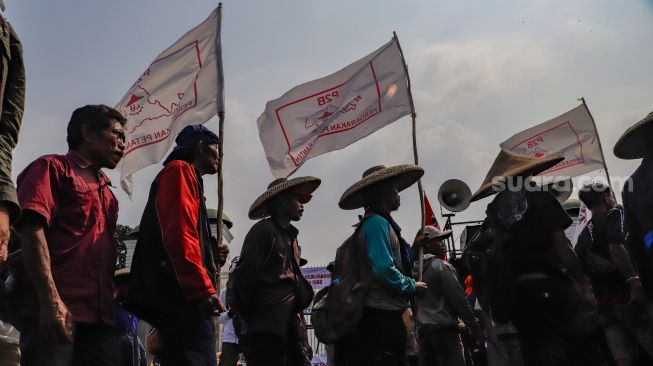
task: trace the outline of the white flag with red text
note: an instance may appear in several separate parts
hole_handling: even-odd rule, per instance
[[[330,151],[341,149],[412,112],[411,103],[407,87],[407,74],[397,39],[393,38],[390,42],[384,45],[376,51],[333,74],[295,87],[279,98],[268,102],[264,111],[258,119],[259,134],[272,174],[276,177],[287,177],[300,167],[306,160]]]
[[[598,133],[589,112],[583,104],[572,110],[550,120],[521,132],[517,134],[500,144],[501,148],[532,157],[542,157],[551,155],[564,156],[564,160],[539,175],[541,177],[574,177],[604,168],[605,164],[598,138]]]
[[[205,21],[188,32],[156,58],[128,91],[116,107],[127,119],[126,128],[126,150],[120,166],[122,188],[131,196],[132,192],[131,175],[144,167],[159,162],[170,148],[177,134],[186,126],[192,124],[203,124],[218,113],[224,111],[224,87],[222,67],[220,32],[221,24],[221,7],[217,7]]]

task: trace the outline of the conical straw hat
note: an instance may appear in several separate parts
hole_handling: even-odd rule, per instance
[[[504,178],[521,176],[523,177],[534,176],[546,170],[564,160],[564,157],[558,156],[547,156],[540,158],[535,158],[523,155],[517,154],[513,152],[502,149],[490,169],[484,181],[479,189],[471,196],[471,201],[475,201],[498,192],[492,190],[494,178]]]
[[[267,190],[257,198],[251,206],[248,215],[250,219],[255,220],[264,218],[270,215],[267,205],[265,205],[271,198],[287,190],[291,189],[303,194],[311,194],[318,188],[321,183],[321,179],[307,175],[306,177],[299,177],[290,179],[282,178],[277,179],[270,183]]]
[[[624,132],[615,145],[613,151],[616,157],[623,159],[637,159],[642,158],[648,153],[653,151],[653,111],[646,116],[646,117],[629,128]]]
[[[423,176],[424,171],[420,166],[409,164],[400,165],[388,167],[381,165],[367,169],[363,174],[363,178],[348,188],[342,195],[339,202],[339,208],[347,210],[356,209],[364,206],[364,197],[363,192],[370,187],[378,183],[393,179],[399,192],[409,187]]]

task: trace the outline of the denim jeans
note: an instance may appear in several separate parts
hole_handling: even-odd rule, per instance
[[[653,357],[653,304],[646,303],[644,304],[618,304],[612,305],[601,311],[602,320],[608,343],[612,355],[615,360],[619,360],[629,358],[634,359],[638,358],[639,348],[647,353],[649,357]]]
[[[213,366],[217,364],[215,341],[213,331],[213,325],[209,319],[201,316],[194,310],[188,310],[181,312],[162,312],[156,322],[156,326],[159,331],[161,339],[162,347],[160,358],[162,366]]]
[[[240,358],[242,351],[238,343],[232,343],[222,342],[222,347],[219,364],[221,366],[236,366]]]
[[[459,332],[457,328],[453,328],[419,333],[419,366],[439,365],[458,366],[465,366],[465,362],[463,344]]]
[[[40,366],[44,365],[53,366],[119,366],[120,354],[117,334],[114,327],[102,324],[73,323],[73,344],[62,344],[50,342],[42,337],[36,319],[23,317],[17,325],[20,332],[21,366]]]

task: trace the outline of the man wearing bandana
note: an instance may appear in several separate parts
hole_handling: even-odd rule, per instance
[[[201,125],[192,125],[184,128],[176,138],[177,145],[164,162],[164,167],[152,183],[149,198],[141,221],[139,237],[132,262],[128,308],[159,329],[162,344],[161,365],[213,365],[217,364],[213,328],[210,319],[214,312],[223,309],[215,289],[220,263],[224,257],[218,252],[224,250],[211,237],[203,190],[202,176],[215,174],[219,166],[217,147],[220,141],[215,134]]]

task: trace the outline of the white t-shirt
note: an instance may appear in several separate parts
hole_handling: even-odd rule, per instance
[[[0,321],[0,340],[1,340],[7,343],[14,344],[19,344],[19,338],[20,334],[11,324]]]
[[[229,343],[238,344],[238,338],[235,333],[233,325],[233,319],[228,316],[228,312],[224,312],[219,315],[219,323],[223,324],[222,343]],[[226,289],[222,289],[220,293],[219,297],[222,303],[226,306]]]

